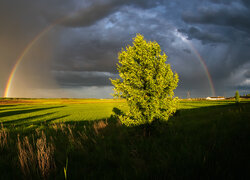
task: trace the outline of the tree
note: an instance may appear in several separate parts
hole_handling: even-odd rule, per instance
[[[129,107],[128,112],[119,114],[120,121],[127,126],[134,126],[142,124],[149,124],[155,120],[162,120],[167,121],[170,115],[174,113],[176,109],[178,98],[174,96],[173,90],[177,87],[178,79],[178,74],[172,72],[170,65],[165,63],[167,59],[166,53],[161,53],[161,48],[157,42],[146,41],[142,35],[138,34],[134,39],[133,46],[127,46],[125,50],[123,49],[118,55],[119,62],[118,67],[119,74],[121,79],[111,80],[111,81],[114,86],[114,97],[125,98]]]
[[[240,101],[239,91],[237,90],[235,93],[235,99],[236,103],[239,103]]]

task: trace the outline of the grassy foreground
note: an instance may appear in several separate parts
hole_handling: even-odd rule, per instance
[[[126,110],[125,102],[118,100],[96,100],[52,99],[48,100],[44,99],[5,99],[0,101],[0,122],[2,126],[0,130],[0,179],[66,179],[121,179],[213,179],[217,178],[228,179],[248,179],[250,175],[250,140],[250,101],[246,101],[236,104],[232,101],[180,101],[178,112],[165,123],[154,123],[151,128],[150,136],[144,136],[144,127],[129,128],[122,126],[112,114],[113,106]]]

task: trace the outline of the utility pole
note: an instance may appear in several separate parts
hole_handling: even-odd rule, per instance
[[[190,99],[191,98],[190,93],[190,91],[187,91],[187,99]]]

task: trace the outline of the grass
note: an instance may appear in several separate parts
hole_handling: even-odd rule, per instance
[[[0,179],[14,179],[18,178],[29,179],[74,179],[188,179],[248,179],[250,175],[250,144],[249,140],[250,134],[250,101],[245,100],[238,104],[233,101],[180,101],[178,112],[165,123],[161,122],[155,123],[151,126],[151,135],[147,137],[143,135],[144,127],[127,128],[122,125],[111,115],[113,107],[126,108],[124,101],[114,100],[100,100],[54,99],[50,100],[42,99],[37,100],[29,99],[4,99],[0,105],[0,121],[3,125],[0,129]]]
[[[83,121],[88,121],[104,119],[110,117],[113,107],[120,107],[124,106],[124,101],[114,100],[91,100],[86,99],[82,100],[73,99],[52,99],[50,102],[50,99],[32,100],[19,100],[17,105],[17,102],[12,103],[10,99],[5,105],[0,106],[0,124],[1,122],[7,127],[12,126],[24,128],[34,128],[38,127],[42,124],[46,123],[70,122]]]

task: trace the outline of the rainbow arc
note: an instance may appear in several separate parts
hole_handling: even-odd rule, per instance
[[[4,97],[10,97],[10,94],[13,83],[14,78],[17,73],[18,68],[23,60],[25,59],[24,57],[26,56],[35,44],[51,30],[57,25],[61,23],[71,16],[65,16],[65,17],[58,20],[45,28],[33,38],[25,48],[18,58],[15,64],[12,69],[7,82],[4,94]],[[191,42],[179,35],[179,36],[183,41],[187,43],[194,53],[200,62],[205,72],[211,91],[211,95],[214,96],[215,96],[215,90],[212,79],[205,62],[201,55],[199,53],[196,49]]]

